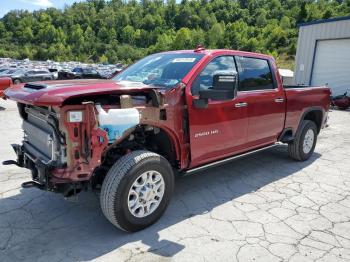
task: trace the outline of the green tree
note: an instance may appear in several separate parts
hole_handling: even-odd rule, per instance
[[[72,27],[71,32],[69,39],[69,42],[76,47],[79,47],[83,45],[84,41],[84,37],[83,33],[84,33],[79,24],[77,24]]]
[[[272,0],[268,1],[252,0],[240,0],[236,1],[226,0],[145,0],[141,1],[133,0],[85,0],[66,7],[62,10],[54,8],[43,9],[33,12],[17,10],[11,11],[4,15],[0,20],[0,56],[7,56],[15,58],[48,59],[64,60],[73,59],[90,62],[104,60],[114,63],[119,61],[130,62],[154,52],[172,49],[193,49],[199,42],[211,48],[230,48],[262,52],[276,55],[280,59],[285,58],[292,59],[295,54],[298,32],[297,23],[325,18],[350,15],[350,0],[321,0],[317,1],[305,0]]]
[[[178,50],[185,49],[192,49],[193,47],[192,45],[191,32],[189,28],[180,28],[177,32],[173,44],[173,48]]]
[[[280,22],[280,25],[282,29],[286,30],[291,28],[291,25],[290,20],[287,16],[283,16]]]
[[[209,47],[212,48],[217,48],[221,46],[222,46],[224,39],[224,35],[225,31],[224,24],[220,23],[215,23],[209,31],[207,35],[207,42]]]
[[[121,36],[123,43],[125,43],[129,44],[134,45],[136,36],[134,28],[132,26],[128,25],[123,28]],[[139,33],[140,35],[140,30]]]

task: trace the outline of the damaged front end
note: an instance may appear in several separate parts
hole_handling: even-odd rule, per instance
[[[64,82],[55,84],[28,84],[8,90],[5,95],[18,103],[19,112],[23,122],[24,139],[22,145],[12,145],[17,155],[17,160],[6,161],[2,164],[14,164],[32,171],[32,181],[24,183],[22,187],[35,187],[45,190],[61,193],[66,196],[73,195],[86,188],[90,187],[95,188],[101,185],[109,169],[122,156],[136,150],[148,150],[159,154],[167,158],[174,167],[180,168],[187,165],[187,161],[181,161],[180,135],[187,134],[172,130],[183,130],[182,123],[183,113],[182,100],[183,87],[181,86],[168,92],[147,86],[124,86],[110,82],[104,82],[104,87],[94,88],[92,83],[73,84]],[[187,148],[186,144],[182,143],[183,148]],[[84,86],[85,93],[81,93]]]
[[[2,164],[15,164],[21,167],[30,169],[32,174],[32,181],[27,182],[22,185],[24,187],[35,187],[46,190],[63,193],[66,197],[82,189],[96,167],[100,165],[102,152],[108,144],[107,133],[98,126],[94,105],[90,103],[79,105],[69,105],[61,107],[45,107],[33,106],[20,103],[18,105],[20,114],[23,119],[23,126],[24,136],[22,145],[12,145],[13,148],[17,155],[17,161],[6,161]]]

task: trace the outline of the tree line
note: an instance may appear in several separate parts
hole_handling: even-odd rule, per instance
[[[271,54],[281,60],[293,59],[296,51],[297,36],[298,32],[297,25],[304,22],[346,15],[350,15],[350,0],[191,0],[183,0],[179,3],[175,0],[128,0],[88,0],[84,2],[76,3],[63,9],[50,8],[32,12],[21,10],[9,11],[0,21],[0,57],[8,57],[21,59],[25,58],[43,60],[50,59],[60,61],[73,60],[87,62],[106,62],[113,63],[120,62],[129,63],[148,54],[165,50],[184,49],[192,49],[198,44],[202,44],[209,48],[225,48],[259,52]]]

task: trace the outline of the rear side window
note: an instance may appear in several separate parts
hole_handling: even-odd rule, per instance
[[[247,57],[236,57],[237,64],[239,75],[239,91],[248,91],[259,90],[274,89],[272,74],[268,61],[264,59],[253,58]]]

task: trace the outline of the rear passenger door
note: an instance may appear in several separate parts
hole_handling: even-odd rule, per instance
[[[239,76],[239,94],[245,94],[248,112],[248,122],[247,145],[249,147],[263,146],[270,143],[276,142],[284,127],[285,113],[285,103],[286,103],[283,89],[279,88],[270,64],[268,60],[254,57],[236,56],[237,65]]]

